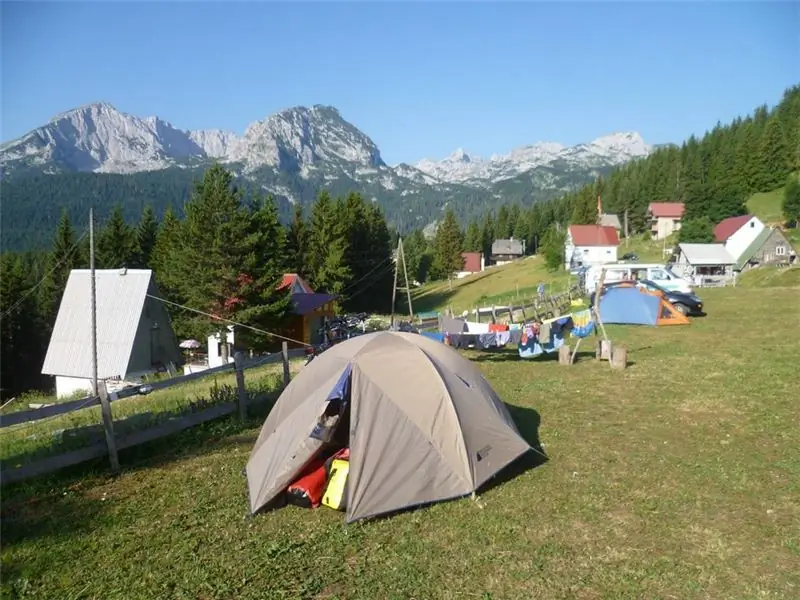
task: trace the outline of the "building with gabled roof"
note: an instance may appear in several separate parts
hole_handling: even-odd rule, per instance
[[[731,217],[723,220],[714,227],[713,232],[716,241],[724,244],[727,250],[735,260],[738,260],[747,249],[756,239],[765,228],[764,223],[756,217],[751,215],[740,215],[742,216]]]
[[[654,239],[658,240],[667,238],[667,237],[680,230],[683,216],[685,211],[685,205],[681,202],[654,202],[649,204],[647,213],[650,218],[650,229]]]
[[[177,366],[183,359],[164,303],[156,299],[160,297],[151,269],[110,269],[95,271],[96,322],[97,342],[97,379],[107,381],[110,389],[154,372],[167,369],[170,365]],[[91,338],[91,271],[87,269],[75,269],[70,272],[41,372],[56,377],[56,393],[58,397],[73,396],[80,392],[91,393],[93,370]]]
[[[569,225],[565,242],[565,268],[570,269],[585,266],[617,262],[617,251],[619,244],[619,235],[617,230],[614,226],[592,225]]]

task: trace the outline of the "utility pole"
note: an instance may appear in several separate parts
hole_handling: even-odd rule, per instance
[[[407,266],[401,237],[399,237],[396,252],[393,289],[392,294],[392,302],[390,324],[391,328],[394,324],[394,320],[396,297],[396,293],[399,288],[397,284],[398,280],[399,263],[402,259],[406,293],[409,311],[409,317],[413,322],[413,311],[410,286],[407,270]]]
[[[92,388],[94,396],[98,396],[98,370],[97,347],[96,300],[95,261],[94,226],[94,221],[93,208],[90,208],[89,213],[90,270],[90,285],[91,335],[92,359]]]
[[[93,208],[90,208],[89,222],[90,246],[90,280],[91,298],[90,302],[91,310],[91,334],[92,356],[92,385],[94,397],[100,397],[101,411],[105,435],[108,449],[110,465],[113,472],[119,471],[119,461],[113,429],[113,420],[108,393],[105,382],[99,383],[98,378],[97,326],[96,313],[96,287],[95,264],[94,221]]]
[[[626,248],[628,247],[629,243],[629,233],[628,214],[628,210],[626,207],[624,215],[624,228],[626,243]]]
[[[407,265],[405,257],[402,241],[400,237],[398,247],[399,245],[399,256],[402,257],[405,286],[407,294],[407,298],[409,311],[409,315],[410,321],[413,321],[413,310],[410,289],[410,285],[408,277],[407,269]]]
[[[398,246],[395,255],[395,261],[394,278],[392,294],[391,311],[390,324],[390,328],[393,328],[394,324],[394,320],[395,306],[397,286],[398,270],[398,263],[400,259],[400,241],[398,241]],[[398,238],[399,240],[402,238]]]

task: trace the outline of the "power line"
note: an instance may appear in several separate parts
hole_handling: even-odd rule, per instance
[[[348,285],[342,292],[343,293],[350,289],[354,287],[366,279],[374,272],[380,268],[389,265],[387,264],[393,260],[391,256],[380,262],[371,269],[366,274],[356,281]]]
[[[167,304],[207,317],[215,321],[222,321],[233,325],[251,330],[255,332],[310,347],[313,345],[307,343],[264,330],[228,319],[223,318],[197,309],[158,297],[150,294],[146,294],[148,297]]]
[[[347,298],[348,301],[351,300],[361,294],[372,289],[370,286],[376,282],[382,277],[392,271],[393,265],[386,265],[384,269],[380,272],[374,274],[369,284],[364,285],[361,289],[350,295]]]
[[[15,304],[4,313],[0,319],[4,319],[15,310],[57,269],[62,266],[67,259],[70,258],[75,249],[78,247],[80,243],[87,234],[89,230],[85,230],[72,246],[65,254],[59,262],[54,266],[32,287],[27,290]]]

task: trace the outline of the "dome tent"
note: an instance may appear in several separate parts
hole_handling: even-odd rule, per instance
[[[310,363],[291,381],[267,417],[246,466],[251,513],[278,506],[283,492],[319,453],[331,436],[318,435],[327,415],[342,415],[336,435],[349,447],[350,460],[346,499],[346,521],[351,522],[411,507],[468,495],[531,448],[519,433],[507,409],[476,366],[449,347],[419,335],[400,332],[378,332],[353,338],[332,347]]]

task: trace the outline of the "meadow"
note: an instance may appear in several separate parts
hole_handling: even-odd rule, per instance
[[[533,452],[473,500],[458,500],[383,519],[345,526],[343,514],[323,508],[313,511],[290,507],[249,518],[243,469],[262,419],[241,423],[229,418],[123,454],[124,473],[112,478],[98,465],[4,488],[2,508],[2,594],[4,598],[124,599],[155,598],[498,599],[787,598],[800,596],[800,423],[797,419],[797,357],[800,353],[800,287],[741,287],[701,291],[709,314],[682,327],[608,327],[610,338],[629,347],[629,368],[618,372],[595,360],[589,347],[571,367],[550,359],[520,360],[515,351],[469,353],[509,405],[523,435],[547,454],[546,462]]]

